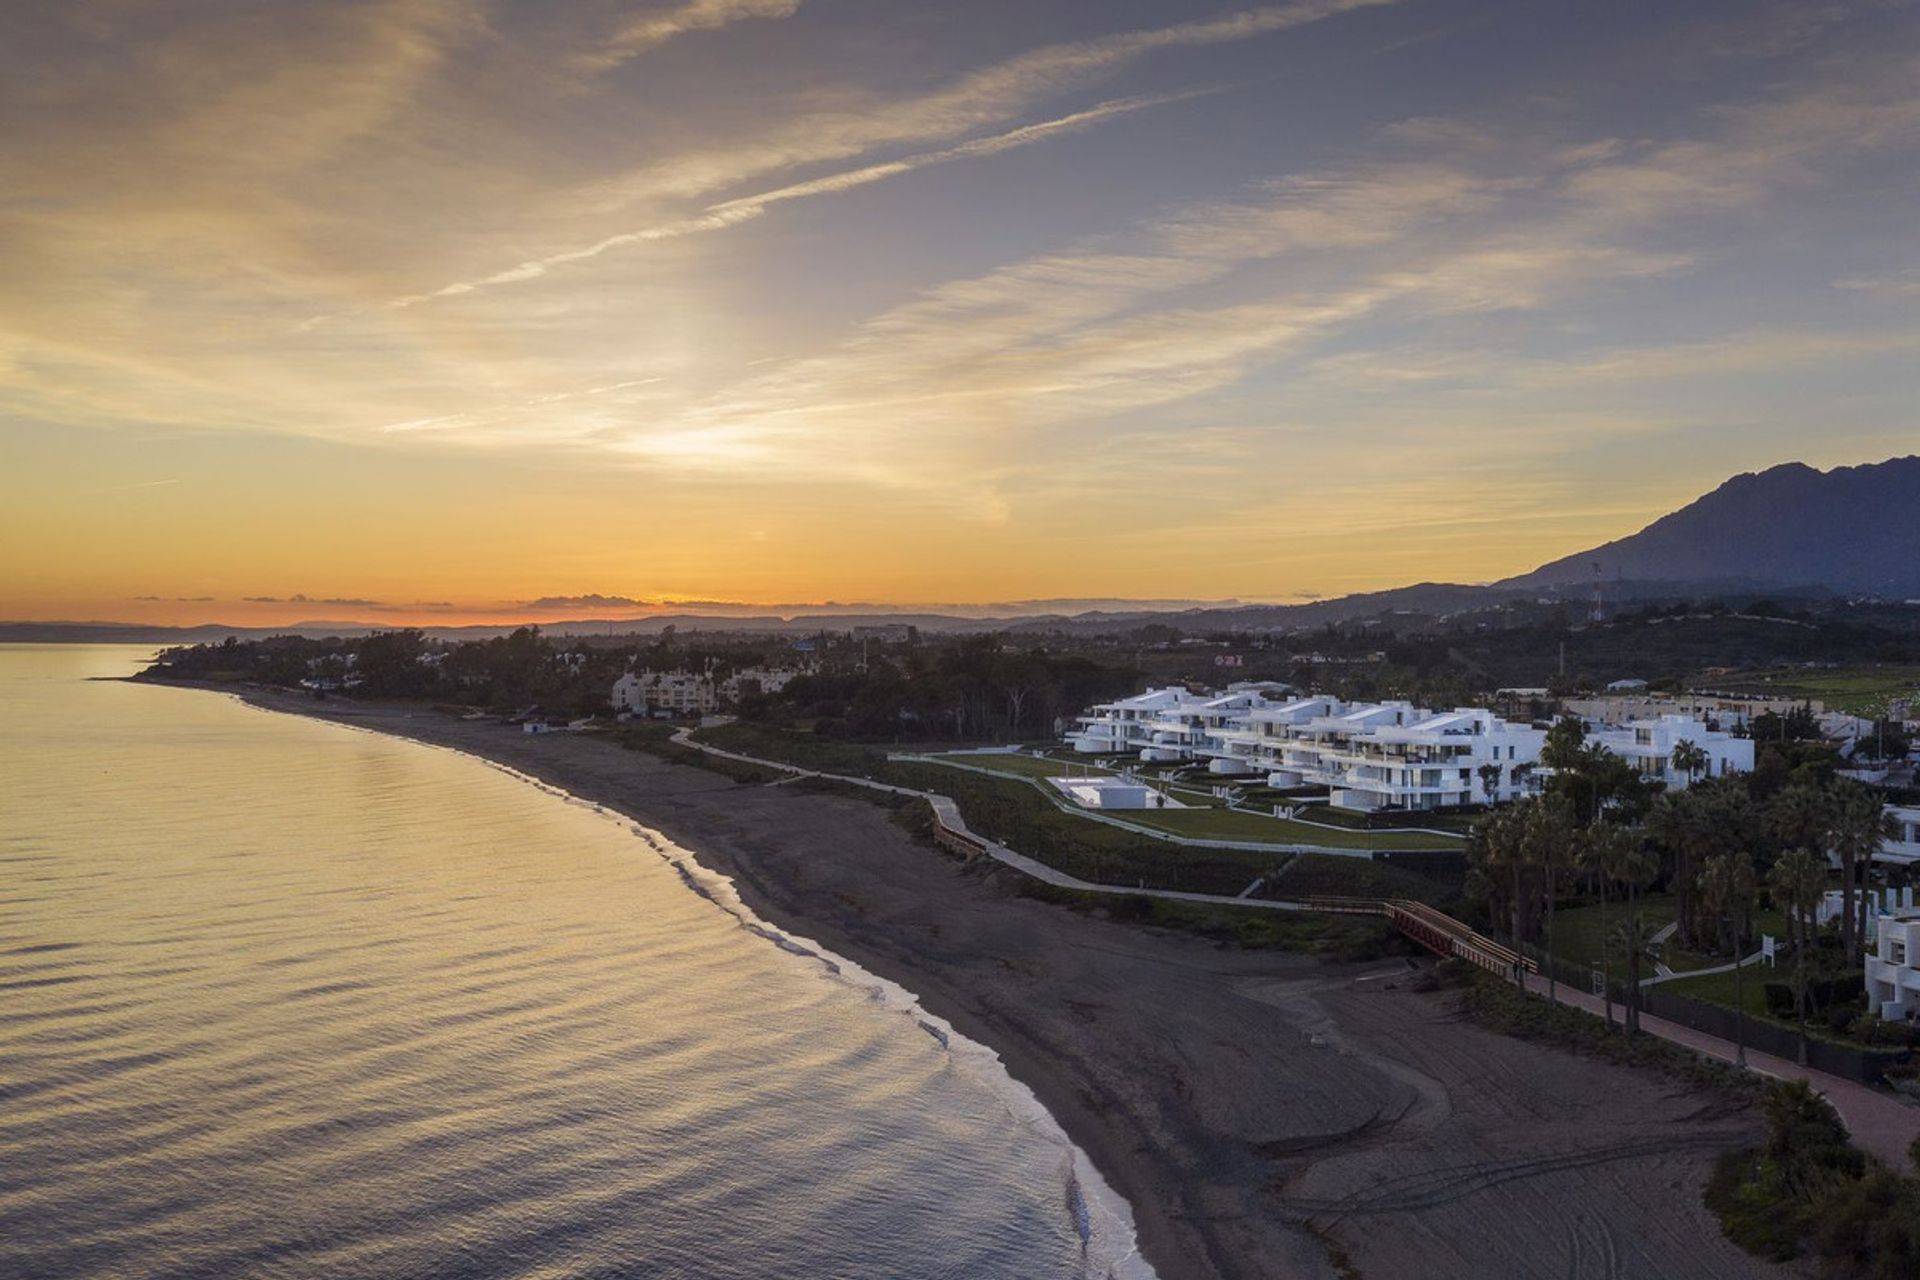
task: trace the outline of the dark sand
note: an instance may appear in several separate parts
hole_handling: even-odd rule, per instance
[[[1344,967],[1294,955],[1226,949],[1189,937],[1118,924],[1017,896],[1014,872],[987,863],[968,867],[909,837],[878,805],[784,786],[744,785],[578,734],[537,735],[422,710],[255,694],[258,705],[339,720],[485,756],[632,816],[733,878],[753,911],[915,991],[926,1007],[997,1051],[1132,1206],[1143,1250],[1164,1280],[1224,1277],[1670,1277],[1687,1280],[1788,1275],[1726,1243],[1699,1196],[1715,1152],[1754,1139],[1757,1122],[1673,1081],[1522,1043],[1458,1022],[1445,998],[1406,990],[1407,961]]]

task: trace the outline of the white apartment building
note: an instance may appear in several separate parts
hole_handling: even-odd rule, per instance
[[[1092,707],[1066,736],[1074,750],[1088,754],[1134,754],[1145,762],[1167,762],[1195,758],[1229,760],[1218,772],[1251,771],[1234,767],[1222,735],[1243,725],[1248,715],[1271,704],[1267,695],[1279,686],[1270,686],[1232,686],[1225,694],[1196,694],[1181,686],[1170,686]]]
[[[1871,1008],[1876,1009],[1883,1020],[1902,1020],[1920,1014],[1920,913],[1913,909],[1911,888],[1904,893],[1904,907],[1879,916],[1874,951],[1866,957],[1864,977]]]
[[[1711,730],[1701,721],[1685,714],[1663,714],[1656,718],[1635,720],[1618,727],[1601,726],[1588,740],[1631,763],[1647,779],[1665,782],[1673,790],[1683,789],[1694,780],[1750,771],[1754,768],[1754,742],[1721,731]],[[1681,742],[1689,742],[1706,751],[1706,768],[1693,777],[1673,766],[1672,755]]]
[[[719,704],[718,693],[712,680],[703,675],[685,672],[628,672],[613,684],[610,701],[616,711],[640,712],[658,709],[682,715],[705,714],[717,710]]]
[[[1514,799],[1523,787],[1514,770],[1537,763],[1545,732],[1505,721],[1491,712],[1470,707],[1436,714],[1406,702],[1348,704],[1328,696],[1272,701],[1260,690],[1239,690],[1215,697],[1189,694],[1185,689],[1165,689],[1095,707],[1068,739],[1077,750],[1106,753],[1137,750],[1143,762],[1206,758],[1210,771],[1225,774],[1264,773],[1273,787],[1326,786],[1333,805],[1362,810],[1388,808],[1421,809]],[[1501,770],[1490,786],[1479,770],[1488,764]]]
[[[1906,865],[1920,864],[1920,807],[1888,806],[1887,812],[1895,831],[1883,844],[1877,856],[1881,861]]]

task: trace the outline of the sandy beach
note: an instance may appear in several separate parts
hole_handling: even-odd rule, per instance
[[[1707,1280],[1792,1274],[1739,1252],[1702,1206],[1699,1193],[1715,1153],[1754,1140],[1758,1121],[1676,1082],[1511,1040],[1459,1022],[1445,997],[1410,991],[1408,961],[1343,966],[1288,954],[1243,951],[1085,915],[1019,896],[1012,871],[960,863],[915,840],[874,804],[790,787],[744,784],[578,734],[537,735],[424,710],[251,692],[257,706],[346,722],[483,756],[615,809],[665,834],[734,882],[753,911],[912,990],[927,1008],[997,1051],[1132,1206],[1143,1251],[1165,1280],[1259,1277],[1668,1277]]]

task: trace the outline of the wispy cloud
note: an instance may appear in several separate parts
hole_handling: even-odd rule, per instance
[[[1098,82],[1156,52],[1234,43],[1301,27],[1355,10],[1388,6],[1398,0],[1301,0],[1297,3],[1256,7],[1224,16],[1045,46],[964,75],[946,87],[916,96],[860,101],[849,108],[810,111],[758,137],[718,148],[681,154],[590,185],[585,194],[588,208],[612,210],[634,203],[698,197],[779,170],[843,160],[886,146],[916,145],[961,137],[981,129],[1002,127],[1044,103]]]
[[[694,216],[608,237],[586,246],[550,254],[477,279],[453,283],[431,292],[402,296],[386,304],[396,310],[430,301],[473,293],[478,289],[539,279],[558,267],[584,262],[614,250],[730,228],[763,216],[774,205],[818,196],[835,194],[940,164],[987,157],[1088,128],[1134,111],[1196,99],[1224,90],[1213,88],[1111,101],[1083,110],[950,147],[849,170],[710,205]]]
[[[1901,296],[1920,294],[1920,267],[1872,276],[1859,275],[1837,279],[1832,282],[1834,288],[1862,293]]]
[[[616,67],[652,49],[691,32],[715,30],[748,19],[774,19],[790,17],[799,10],[802,0],[688,0],[676,6],[646,14],[630,21],[598,49],[577,59],[580,70],[599,73]]]
[[[88,490],[92,494],[106,494],[127,492],[173,486],[182,483],[181,478],[166,478],[115,485]]]

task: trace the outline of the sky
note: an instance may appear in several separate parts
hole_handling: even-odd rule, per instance
[[[1634,530],[1737,473],[1795,459],[1827,468],[1920,450],[1920,0],[1316,0],[1264,5],[1168,0],[72,0],[11,13],[0,68],[0,617],[272,624],[314,619],[437,622],[625,614],[656,600],[980,602],[1099,597],[1292,601],[1429,580],[1487,582]]]

